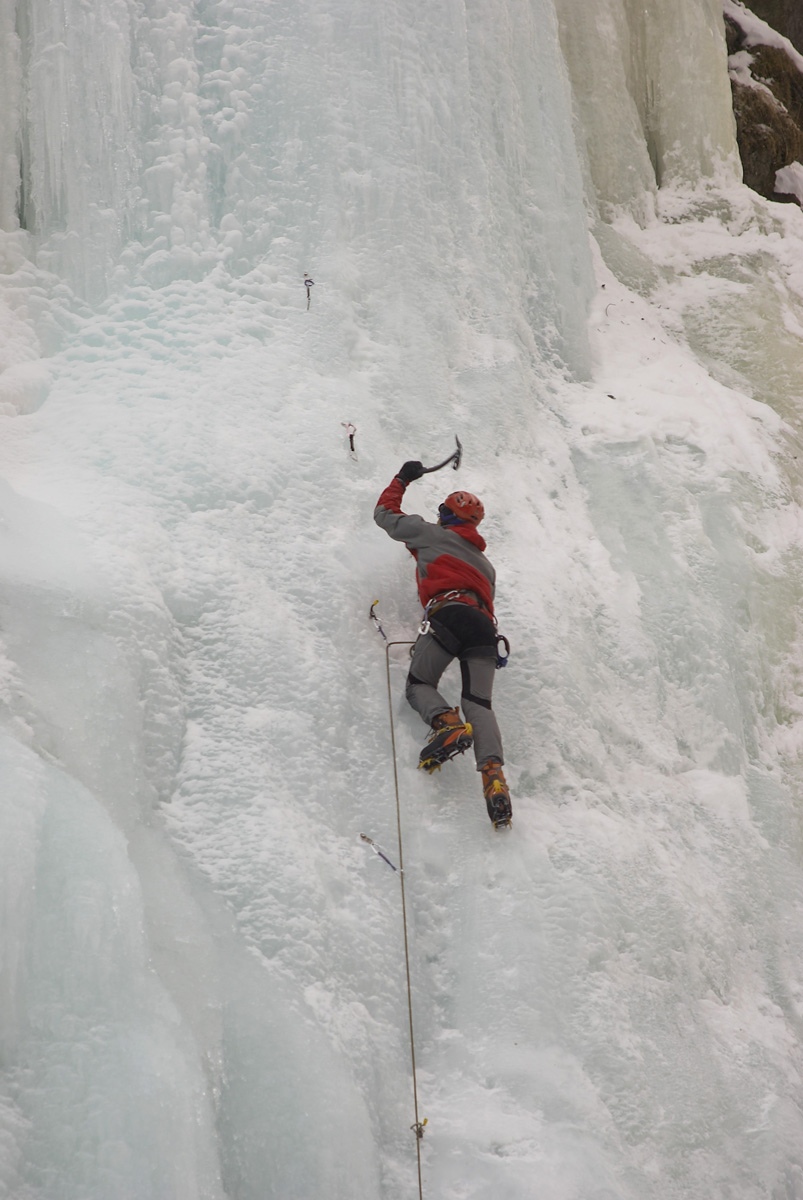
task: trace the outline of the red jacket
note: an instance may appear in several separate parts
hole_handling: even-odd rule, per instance
[[[476,527],[467,523],[445,526],[425,521],[422,516],[404,514],[400,504],[407,486],[396,476],[381,495],[374,513],[374,521],[394,539],[404,542],[416,561],[416,576],[421,603],[425,607],[435,596],[454,589],[468,589],[476,594],[492,617],[495,586],[495,570],[484,554],[486,543]]]

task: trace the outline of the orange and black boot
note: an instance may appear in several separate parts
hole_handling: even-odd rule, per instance
[[[483,792],[489,816],[496,829],[511,826],[512,810],[509,791],[500,762],[496,759],[489,759],[481,768],[483,788]]]
[[[457,707],[437,715],[432,722],[432,733],[419,758],[419,768],[431,773],[440,768],[442,764],[471,747],[473,742],[472,729],[471,725],[461,720]]]

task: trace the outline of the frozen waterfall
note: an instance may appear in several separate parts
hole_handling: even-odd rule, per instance
[[[515,814],[509,835],[491,830],[471,763],[461,758],[430,780],[414,770],[425,729],[404,702],[405,647],[390,650],[408,908],[423,1185],[428,1200],[803,1200],[803,905],[799,769],[803,305],[803,213],[765,201],[741,185],[719,0],[470,0],[237,0],[0,0],[0,1199],[44,1200],[401,1200],[418,1192],[398,876],[358,840],[361,831],[398,856],[384,646],[367,616],[374,599],[391,638],[414,638],[420,614],[408,558],[372,525],[374,499],[406,458],[439,461],[462,439],[461,484],[482,495],[501,626],[514,651],[495,688]],[[406,503],[434,515],[446,472],[412,485]]]

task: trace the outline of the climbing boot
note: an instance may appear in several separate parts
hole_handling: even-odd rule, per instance
[[[481,768],[483,788],[483,792],[489,816],[496,829],[511,826],[512,810],[509,791],[500,762],[496,759],[489,759]]]
[[[461,721],[458,708],[454,708],[437,715],[432,722],[433,731],[419,757],[419,768],[431,773],[438,769],[447,761],[470,748],[473,742],[471,725]]]

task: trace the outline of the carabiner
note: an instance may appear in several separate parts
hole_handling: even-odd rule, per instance
[[[496,669],[500,669],[506,667],[510,654],[510,645],[508,640],[503,634],[497,634],[496,643]],[[500,654],[499,649],[499,644],[500,641],[504,644],[505,654]]]

